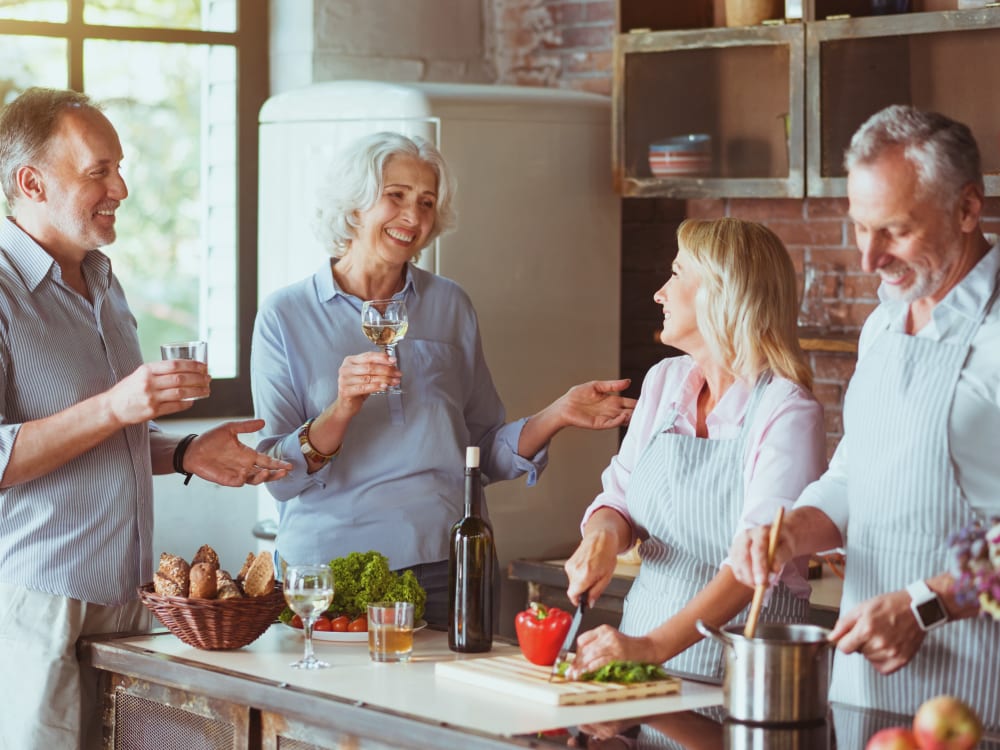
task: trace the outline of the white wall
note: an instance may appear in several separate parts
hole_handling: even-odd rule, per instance
[[[488,3],[478,0],[270,0],[271,94],[319,81],[355,78],[390,81],[418,81],[483,83],[496,81],[494,65],[484,40]]]

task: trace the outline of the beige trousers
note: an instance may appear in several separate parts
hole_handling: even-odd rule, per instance
[[[121,606],[103,606],[0,583],[0,716],[0,750],[95,750],[102,746],[102,722],[97,670],[82,666],[77,659],[77,642],[81,637],[105,633],[147,631],[152,617],[138,600]]]

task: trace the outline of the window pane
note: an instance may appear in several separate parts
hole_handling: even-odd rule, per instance
[[[238,0],[85,0],[84,11],[84,21],[89,24],[146,27],[161,27],[231,32],[236,30],[236,5]]]
[[[7,104],[30,86],[40,86],[56,88],[65,88],[67,84],[66,62],[67,58],[67,45],[65,40],[42,37],[14,36],[0,35],[0,106]],[[10,214],[10,209],[0,192],[0,208],[4,216]]]
[[[118,240],[108,251],[138,322],[144,360],[160,359],[159,344],[169,340],[199,338],[208,340],[210,373],[216,378],[236,376],[236,307],[235,50],[229,47],[88,40],[84,48],[86,93],[106,105],[106,112],[118,130],[125,154],[124,173],[130,193],[118,213]]]
[[[54,22],[65,22],[68,17],[68,0],[0,0],[0,19]]]

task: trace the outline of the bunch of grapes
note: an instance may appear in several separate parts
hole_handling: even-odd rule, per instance
[[[952,556],[953,571],[955,578],[955,594],[960,603],[967,604],[977,599],[982,610],[1000,621],[1000,517],[993,517],[986,524],[978,520],[955,533],[948,540]]]

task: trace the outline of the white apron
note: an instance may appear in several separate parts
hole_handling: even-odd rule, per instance
[[[849,517],[842,613],[871,597],[904,588],[907,584],[951,569],[947,545],[948,535],[975,519],[975,513],[960,490],[951,459],[948,424],[957,381],[989,302],[950,342],[940,342],[883,329],[858,365],[845,396]],[[972,705],[988,727],[1000,729],[1000,625],[983,617],[952,622],[929,633],[911,663],[890,676],[880,675],[861,654],[835,654],[830,700],[911,715],[924,700],[939,694],[952,694]],[[851,731],[837,723],[838,737],[850,737]]]
[[[678,414],[674,409],[641,455],[632,474],[626,496],[628,510],[634,522],[650,535],[640,544],[641,569],[625,601],[620,631],[627,635],[644,635],[679,611],[717,575],[720,562],[726,558],[744,505],[744,466],[750,426],[770,374],[759,377],[749,399],[737,439],[724,440],[708,439],[670,433]],[[706,638],[665,663],[667,669],[721,680],[724,667],[722,646]],[[771,591],[770,600],[761,613],[761,622],[805,621],[809,602],[794,596],[782,583]],[[733,620],[746,617],[746,609]]]

